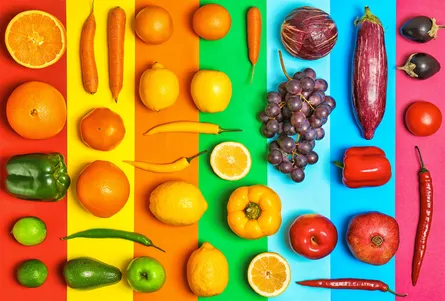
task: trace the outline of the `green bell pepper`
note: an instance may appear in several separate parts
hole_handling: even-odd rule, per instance
[[[51,202],[60,200],[64,197],[71,182],[69,175],[67,173],[67,168],[62,154],[58,153],[43,154],[39,153],[33,153],[31,154],[17,155],[10,158],[6,165],[7,174],[6,181],[6,190],[12,195],[20,199],[31,200],[46,201]]]

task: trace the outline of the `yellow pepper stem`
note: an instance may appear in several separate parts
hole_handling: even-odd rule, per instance
[[[259,218],[261,214],[261,209],[259,205],[257,203],[249,202],[245,209],[244,210],[245,213],[247,218],[253,220],[255,220]]]
[[[195,155],[187,158],[186,159],[189,164],[194,158],[199,157],[199,156],[208,152],[209,151],[206,150],[202,151]]]

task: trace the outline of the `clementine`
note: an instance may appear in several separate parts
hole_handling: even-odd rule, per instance
[[[107,108],[96,108],[84,116],[80,123],[80,129],[81,137],[84,143],[91,148],[103,151],[108,151],[114,149],[123,139],[126,133],[123,121],[119,114],[116,113]]]
[[[216,4],[208,4],[201,7],[194,13],[193,20],[193,28],[196,34],[202,38],[208,40],[217,40],[222,38],[229,32],[231,25],[231,17],[228,11],[223,6]]]
[[[46,12],[37,10],[24,11],[16,15],[9,23],[6,29],[5,36],[5,44],[11,56],[17,63],[29,68],[38,69],[49,66],[57,62],[63,55],[66,49],[66,32],[62,23],[54,16]]]
[[[173,21],[171,16],[168,11],[161,7],[157,6],[147,6],[138,13],[136,17],[136,22],[135,29],[136,33],[141,40],[148,44],[152,44],[157,45],[164,43],[169,40],[173,33]]]
[[[23,84],[17,87],[12,93],[7,101],[6,112],[7,118],[10,125],[18,134],[27,139],[46,139],[54,136],[62,130],[66,122],[66,116],[67,116],[65,99],[57,89],[50,85],[42,82],[32,81]]]
[[[108,161],[102,161],[98,160],[88,165],[81,173],[77,181],[77,185],[76,190],[78,199],[85,209],[97,217],[107,218],[112,216],[119,212],[125,205],[129,197],[130,189],[130,184],[124,172],[119,167]]]

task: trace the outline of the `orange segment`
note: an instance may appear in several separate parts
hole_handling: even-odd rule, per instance
[[[251,262],[248,269],[248,281],[253,290],[260,295],[266,297],[274,297],[279,295],[285,291],[290,282],[290,268],[286,260],[277,253],[268,252],[262,253],[256,256]]]
[[[247,148],[243,145],[239,143],[235,142],[225,142],[218,145],[213,149],[210,160],[211,165],[214,172],[221,178],[227,180],[238,180],[246,176],[250,170],[251,164],[251,157],[249,152]]]
[[[10,22],[7,27],[5,35],[5,43],[8,50],[13,59],[18,63],[26,67],[38,69],[49,66],[57,62],[63,55],[66,49],[66,34],[64,26],[57,18],[50,14],[42,11],[34,10],[22,12],[15,16]]]

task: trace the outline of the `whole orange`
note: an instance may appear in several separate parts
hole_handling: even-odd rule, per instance
[[[194,13],[193,20],[193,28],[196,34],[202,38],[208,40],[217,40],[222,38],[229,32],[231,25],[231,18],[229,12],[223,6],[216,4],[208,4],[201,7]]]
[[[123,121],[119,114],[116,113],[107,108],[96,108],[83,117],[80,123],[80,129],[81,137],[84,143],[91,148],[103,151],[108,151],[114,149],[123,139],[126,132]]]
[[[27,139],[46,139],[54,136],[62,130],[66,122],[67,111],[65,99],[57,89],[50,85],[42,82],[32,81],[23,84],[17,87],[12,93],[7,101],[6,112],[7,118],[10,125],[18,134]]]
[[[161,7],[157,6],[147,6],[138,13],[136,17],[136,22],[135,29],[136,33],[141,40],[148,44],[152,44],[156,45],[164,43],[169,40],[173,33],[173,21],[171,16],[168,11]]]
[[[85,209],[97,217],[108,218],[119,212],[125,205],[129,197],[130,189],[130,184],[124,172],[119,167],[108,161],[102,161],[98,160],[88,165],[81,173],[77,181],[76,191],[78,199]]]

